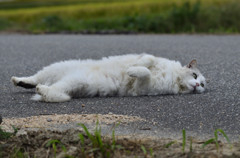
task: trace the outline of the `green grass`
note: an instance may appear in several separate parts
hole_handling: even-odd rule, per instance
[[[57,146],[57,144],[60,144],[61,147],[64,152],[66,152],[66,147],[58,140],[51,140],[47,142],[46,147],[50,147],[51,146],[53,148],[54,152],[54,158],[56,158]]]
[[[81,149],[82,153],[82,157],[87,157],[87,153],[89,153],[89,152],[94,154],[94,157],[101,157],[108,158],[113,156],[115,150],[122,149],[122,147],[121,146],[116,144],[115,137],[115,131],[116,125],[112,131],[112,142],[110,143],[105,143],[102,138],[101,129],[100,125],[99,127],[99,123],[97,120],[96,127],[94,133],[95,134],[91,134],[88,129],[84,124],[80,124],[80,125],[83,129],[88,139],[90,139],[91,145],[90,143],[91,148],[89,150],[89,146],[86,146],[85,139],[83,135],[84,134],[79,134],[80,141],[82,146]]]
[[[204,148],[208,145],[212,143],[215,143],[217,151],[219,151],[218,135],[219,133],[223,135],[223,136],[227,141],[230,145],[230,148],[232,148],[231,142],[230,141],[228,137],[222,129],[217,129],[214,131],[214,135],[215,137],[208,140],[202,145],[202,148]]]
[[[34,0],[19,0],[15,1],[2,3],[2,10],[0,6],[0,31],[18,31],[31,33],[66,32],[82,32],[97,33],[106,30],[116,32],[158,33],[240,33],[240,2],[237,0],[194,0],[189,1],[185,0],[128,0],[94,0],[88,1],[82,0],[78,1],[74,0],[69,1],[57,0],[44,1]]]
[[[10,138],[13,134],[5,131],[0,128],[0,140],[6,139]]]
[[[182,141],[182,152],[184,153],[185,152],[186,140],[186,132],[184,128],[182,131],[182,138],[183,136]]]
[[[13,126],[12,127],[14,131],[13,133],[4,131],[0,126],[0,141],[3,140],[8,139],[13,136],[17,133],[18,129]]]
[[[164,146],[166,148],[168,148],[174,144],[178,142],[176,141],[171,141]]]
[[[149,153],[147,150],[145,147],[146,146],[141,145],[141,149],[144,155],[144,157],[148,158],[146,157],[152,157],[153,158],[154,157],[153,150],[152,148],[149,149]]]
[[[71,5],[82,4],[95,3],[99,3],[104,2],[109,3],[117,1],[120,1],[118,0],[67,0],[69,1],[63,0],[17,0],[13,1],[6,1],[0,2],[0,9],[3,10],[17,9],[28,8],[36,8],[43,7],[58,6]],[[120,0],[123,1],[128,1],[126,0]]]

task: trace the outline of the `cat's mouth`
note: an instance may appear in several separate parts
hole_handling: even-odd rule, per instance
[[[192,86],[193,88],[192,92],[194,93],[198,93],[197,86]]]
[[[201,90],[197,89],[196,85],[195,87],[194,85],[192,92],[194,93],[198,93],[198,94],[202,93]]]
[[[197,89],[195,85],[193,88],[193,93],[197,93]]]

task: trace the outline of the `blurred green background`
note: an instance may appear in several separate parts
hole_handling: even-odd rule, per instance
[[[240,0],[5,0],[7,1],[0,0],[0,32],[12,32],[35,33],[121,33],[240,33]]]

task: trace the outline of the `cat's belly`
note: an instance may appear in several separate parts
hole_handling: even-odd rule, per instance
[[[77,79],[74,82],[76,83],[70,94],[71,94],[72,97],[78,97],[76,98],[83,97],[106,96],[136,96],[142,94],[140,95],[145,95],[148,93],[144,91],[140,92],[139,89],[144,90],[144,86],[143,85],[139,86],[136,86],[136,78],[129,77],[126,73],[125,71],[107,73],[99,73],[100,71],[85,74],[82,72],[77,75]],[[74,73],[75,75],[76,77],[76,73]],[[73,78],[75,77],[70,77]]]
[[[121,88],[121,77],[114,76],[109,74],[97,73],[90,73],[80,76],[76,79],[76,83],[71,93],[70,93],[72,97],[85,97],[104,96],[114,96],[118,95],[119,91]]]

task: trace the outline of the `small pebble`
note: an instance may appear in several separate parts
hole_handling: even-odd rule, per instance
[[[51,118],[47,118],[47,122],[51,122],[53,120]]]

